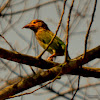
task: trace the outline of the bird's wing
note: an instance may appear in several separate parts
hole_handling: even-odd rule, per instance
[[[53,37],[55,35],[49,30],[43,30],[41,31],[36,34],[37,39],[42,47],[45,49],[46,48]],[[61,40],[60,39],[60,38],[56,36],[53,42],[50,46],[48,51],[51,52],[51,51],[54,52],[55,51],[56,53],[59,49],[59,52],[61,50],[65,50],[65,45],[63,41]]]

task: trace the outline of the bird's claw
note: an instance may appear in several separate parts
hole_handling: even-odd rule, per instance
[[[50,58],[49,56],[47,60],[49,61],[53,61],[53,57],[50,56]]]

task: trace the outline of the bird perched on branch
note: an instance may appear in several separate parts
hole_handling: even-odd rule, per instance
[[[41,46],[45,49],[46,48],[53,37],[54,35],[55,34],[51,31],[50,30],[47,25],[46,23],[41,20],[37,19],[33,20],[28,24],[23,27],[24,28],[28,28],[34,31],[34,32],[36,36],[36,38]],[[49,52],[52,54],[48,59],[48,60],[53,59],[53,57],[59,56],[63,56],[65,53],[65,45],[63,41],[58,37],[56,36],[52,43],[47,50]],[[69,54],[67,58],[69,59]]]

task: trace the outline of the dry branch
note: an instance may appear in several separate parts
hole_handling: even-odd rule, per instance
[[[84,64],[96,58],[100,58],[100,46],[97,47],[91,50],[86,53],[86,59],[83,58],[84,55],[82,55],[76,58],[71,60],[71,61],[68,62],[70,63],[57,64],[59,63],[50,62],[40,59],[34,58],[36,57],[28,56],[23,54],[19,54],[15,52],[8,51],[1,48],[0,49],[0,57],[5,58],[9,60],[13,60],[14,61],[28,64],[32,64],[32,62],[34,66],[37,65],[37,61],[38,62],[38,66],[44,66],[46,69],[46,65],[44,63],[51,63],[49,64],[51,64],[53,68],[49,69],[46,71],[40,72],[42,73],[36,73],[38,74],[29,77],[29,76],[24,79],[21,79],[23,80],[19,82],[11,85],[5,88],[0,91],[0,98],[5,99],[10,97],[8,96],[14,95],[18,93],[28,89],[34,86],[38,85],[42,83],[50,80],[57,76],[60,71],[62,75],[64,74],[68,74],[74,72],[72,71],[76,69],[80,67],[79,66]],[[83,70],[85,71],[87,70],[88,72],[92,71],[96,73],[96,72],[99,73],[100,69],[98,70],[91,68],[93,69],[85,68],[83,66]],[[77,75],[80,74],[76,71],[77,74]],[[5,54],[2,53],[6,53],[6,57]],[[29,60],[28,62],[26,61]],[[43,63],[41,62],[45,62]],[[49,65],[49,66],[51,65],[47,64]],[[54,65],[55,67],[53,67]],[[62,69],[62,73],[61,71]]]

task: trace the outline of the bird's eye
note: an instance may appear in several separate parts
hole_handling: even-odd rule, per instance
[[[34,25],[36,22],[33,22]]]

